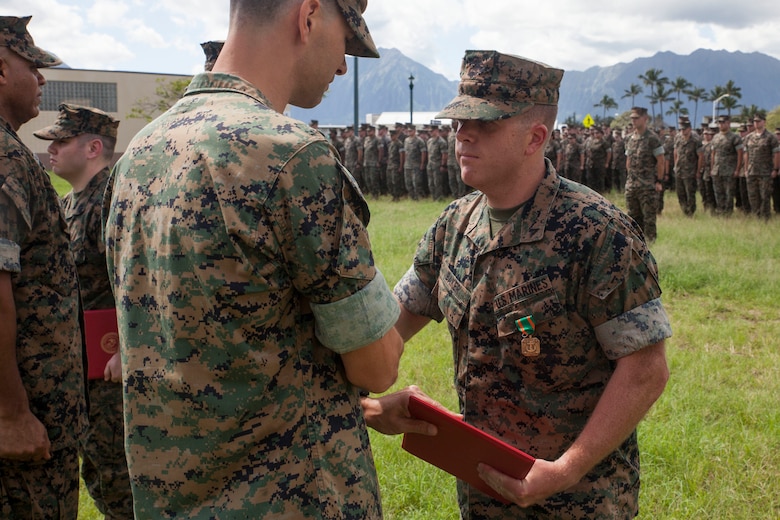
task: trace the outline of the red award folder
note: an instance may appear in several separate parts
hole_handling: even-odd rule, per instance
[[[109,359],[118,351],[119,345],[118,332],[115,309],[90,310],[84,311],[85,330],[88,364],[88,379],[102,379],[104,375],[104,369]]]
[[[458,416],[428,403],[414,396],[410,396],[409,411],[413,417],[437,425],[437,435],[433,436],[410,433],[404,434],[402,445],[403,449],[466,482],[475,488],[505,503],[508,502],[485,483],[477,474],[477,465],[482,462],[506,474],[518,479],[525,478],[535,461],[533,457],[465,422]]]

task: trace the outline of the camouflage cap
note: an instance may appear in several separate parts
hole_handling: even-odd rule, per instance
[[[21,17],[7,16],[0,16],[0,46],[7,47],[15,52],[20,56],[34,64],[38,68],[44,68],[59,65],[63,62],[57,56],[34,45],[33,39],[27,30],[27,25],[32,17],[30,16]]]
[[[534,105],[557,105],[559,96],[559,88],[564,71],[521,57],[500,53],[496,51],[470,50],[465,53],[461,68],[458,95],[435,118],[441,118],[489,121],[508,118],[519,114]]]
[[[380,55],[374,43],[362,14],[366,9],[368,0],[336,0],[338,7],[355,37],[349,40],[346,47],[346,54],[353,56],[379,58]]]
[[[103,111],[93,108],[67,104],[62,103],[59,107],[59,115],[54,124],[34,132],[35,136],[41,139],[48,140],[64,139],[83,134],[92,134],[116,138],[119,121]]]
[[[218,40],[208,41],[200,44],[206,58],[204,66],[204,70],[208,72],[212,70],[217,59],[224,45],[224,41]]]

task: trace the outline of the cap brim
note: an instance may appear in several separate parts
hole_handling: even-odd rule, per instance
[[[379,58],[380,55],[369,33],[366,31],[362,37],[358,35],[347,42],[345,53],[352,56],[374,58]]]
[[[56,125],[52,125],[33,132],[33,135],[38,138],[45,140],[53,140],[64,139],[75,136],[75,134]]]
[[[55,55],[36,46],[27,46],[26,48],[22,49],[11,47],[11,49],[25,59],[33,63],[38,68],[44,68],[56,66],[62,64],[62,60]]]
[[[521,102],[496,104],[487,100],[466,95],[459,95],[435,116],[437,120],[444,118],[449,119],[490,121],[509,118],[521,113],[533,106],[532,102]]]

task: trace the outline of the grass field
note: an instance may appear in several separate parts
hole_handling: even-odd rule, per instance
[[[682,216],[673,193],[667,193],[666,208],[658,221],[658,241],[651,247],[660,267],[663,300],[672,321],[674,336],[667,343],[671,379],[663,396],[639,427],[643,483],[639,517],[650,519],[780,519],[780,304],[780,217],[774,217],[768,224],[736,214],[731,219],[718,219],[699,211],[692,219]],[[403,452],[400,437],[388,437],[371,432],[387,520],[450,520],[458,518],[453,478]],[[370,202],[373,216],[369,227],[378,264],[391,285],[406,271],[419,237],[445,205],[439,202],[395,203],[382,199]],[[414,383],[454,410],[455,396],[452,386],[451,350],[445,326],[433,324],[407,344],[396,389]],[[101,518],[84,492],[80,520]],[[622,207],[622,199],[616,195],[613,200]]]

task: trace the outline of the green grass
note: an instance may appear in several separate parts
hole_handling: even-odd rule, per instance
[[[717,219],[700,211],[691,219],[681,215],[674,193],[667,193],[664,213],[658,220],[658,241],[651,247],[659,265],[664,303],[671,317],[674,335],[667,343],[671,377],[665,393],[639,427],[642,467],[641,518],[686,519],[714,518],[733,519],[780,518],[780,305],[780,218],[775,216],[768,224],[736,214],[730,219]],[[458,517],[453,478],[402,451],[400,436],[387,437],[372,431],[371,435],[387,520],[450,520]],[[445,205],[441,202],[395,203],[382,199],[370,202],[372,213],[370,230],[377,263],[392,286],[406,270],[419,238]],[[451,347],[445,326],[434,323],[407,344],[396,389],[415,383],[454,410],[456,401],[452,383]],[[80,520],[101,518],[84,492]],[[622,197],[615,195],[612,199],[623,208]]]

